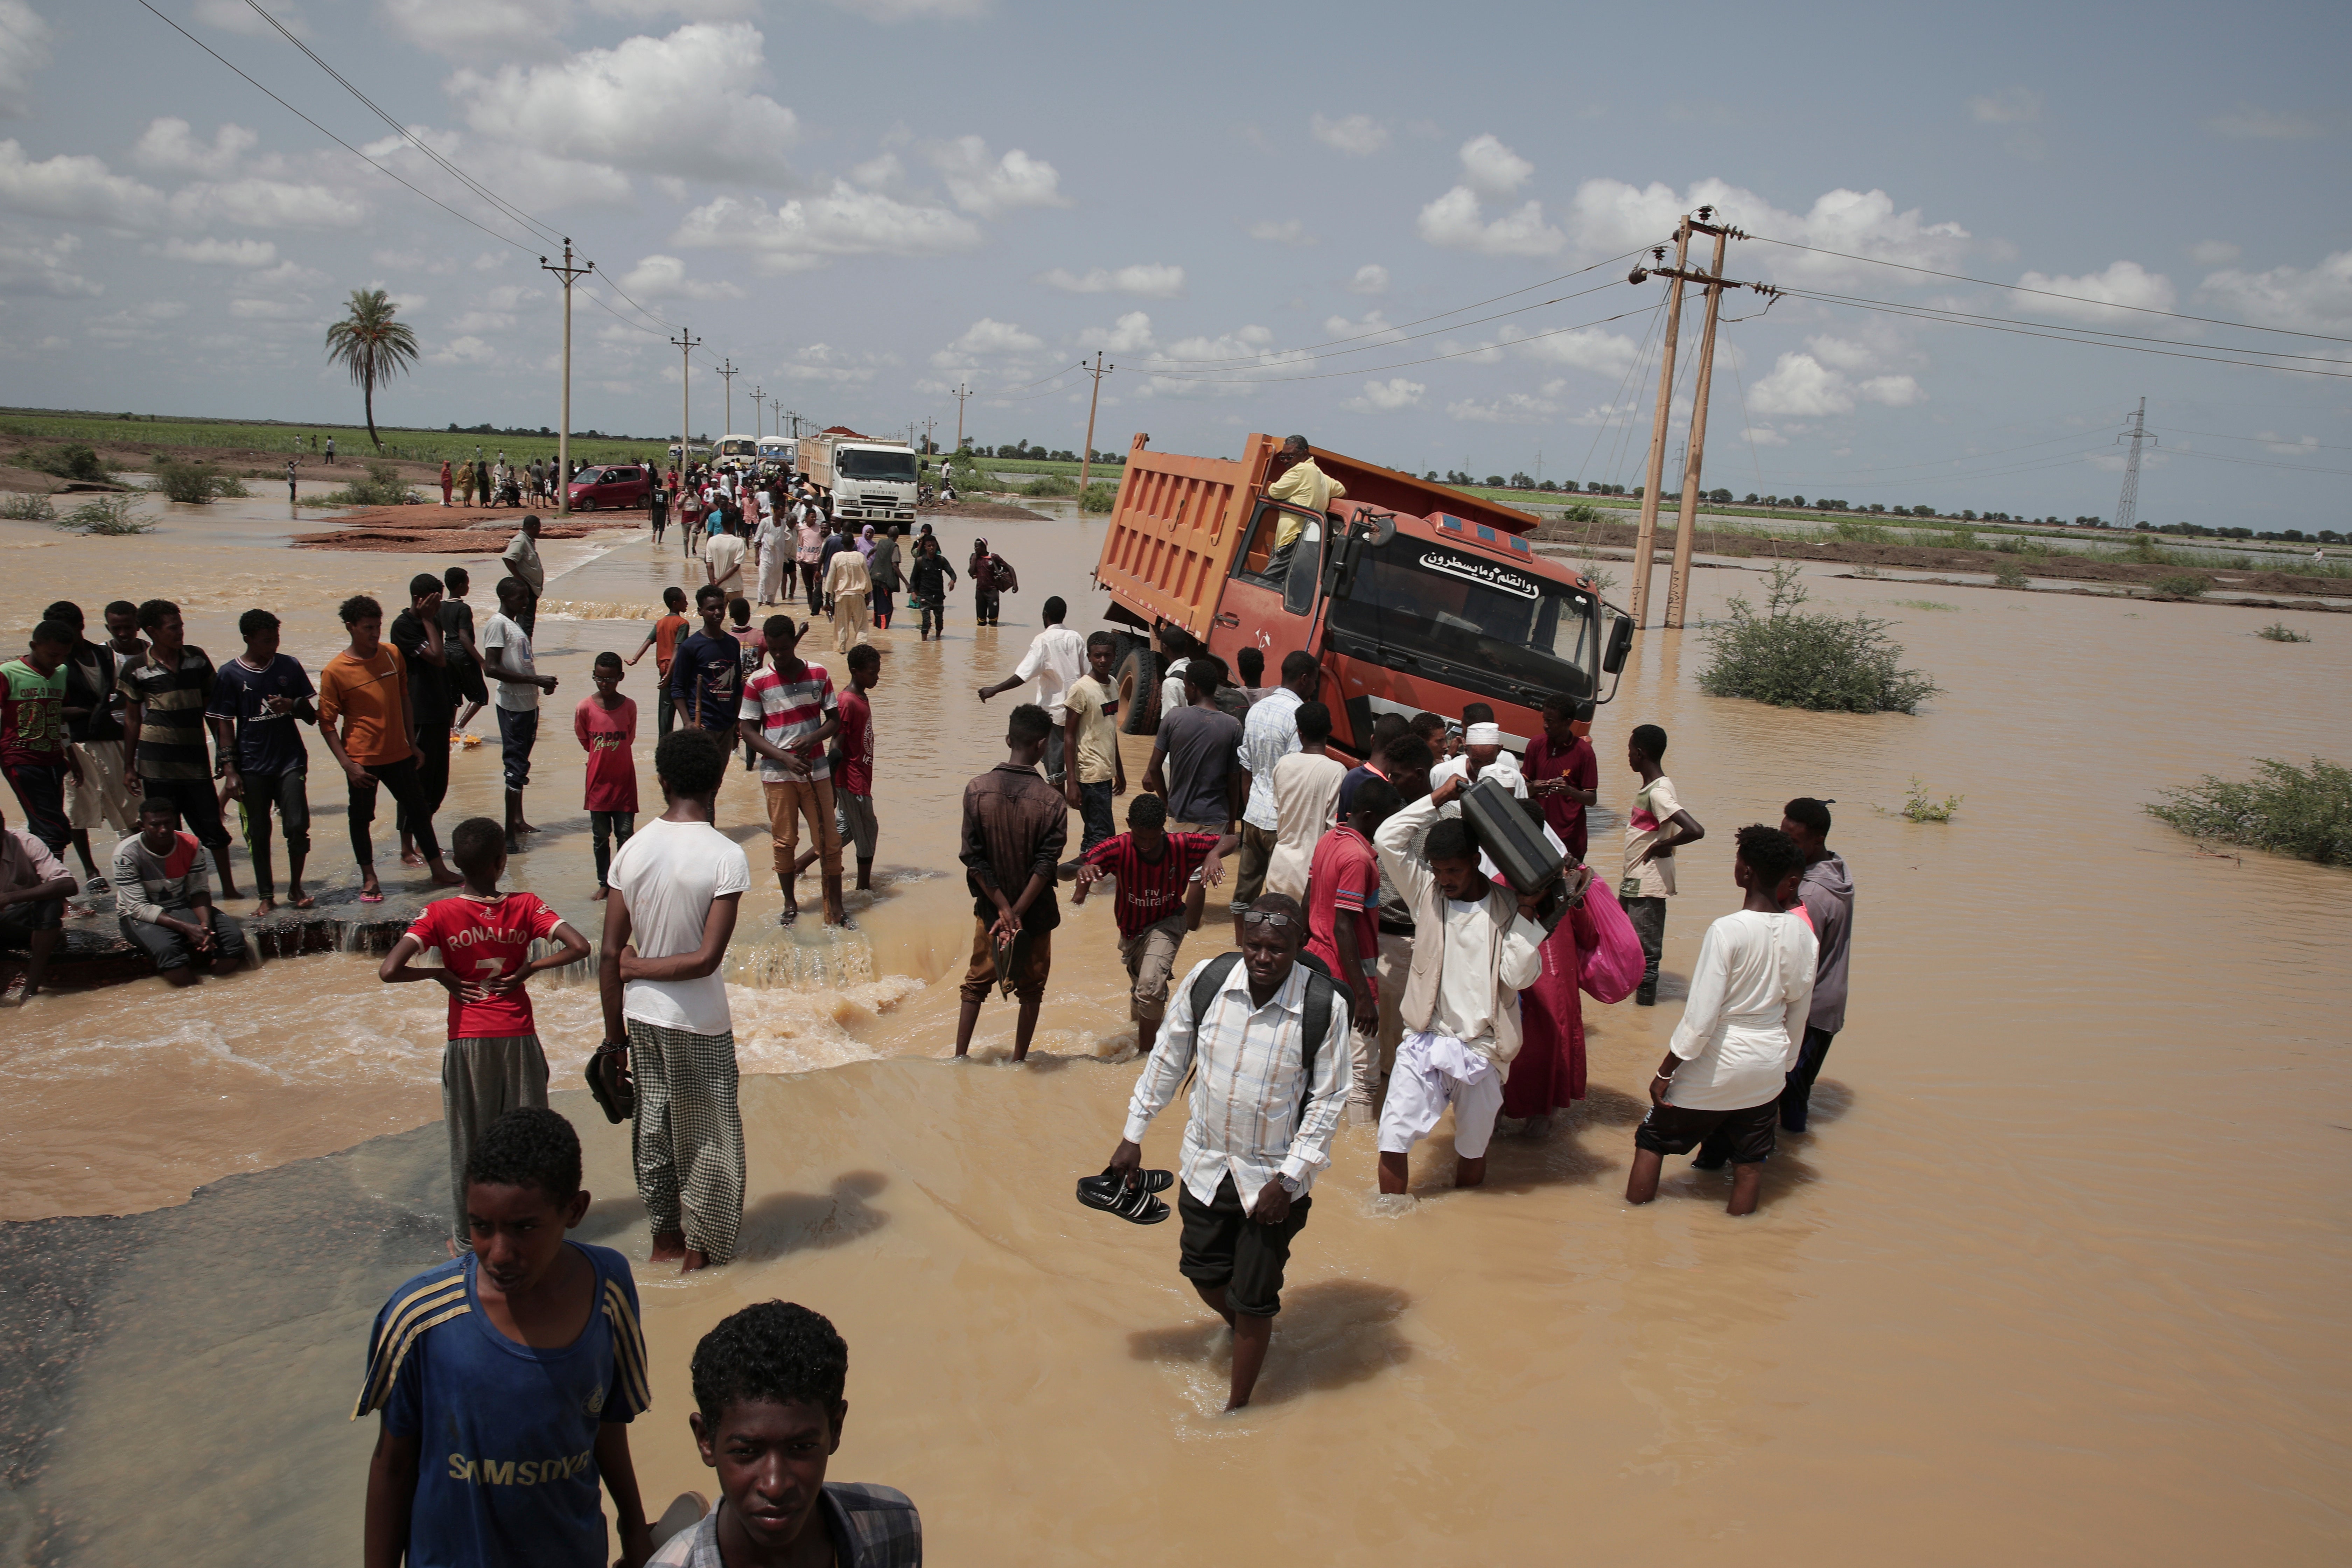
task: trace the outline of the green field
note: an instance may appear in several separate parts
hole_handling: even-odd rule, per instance
[[[364,426],[257,422],[0,408],[0,435],[39,442],[80,443],[99,447],[209,448],[246,451],[276,460],[299,453],[308,458],[322,453],[324,438],[334,437],[339,460],[356,460],[373,454]],[[477,446],[488,458],[503,449],[513,461],[556,455],[559,444],[554,434],[480,434],[400,428],[379,425],[384,456],[430,463],[474,456]],[[667,453],[667,438],[573,437],[572,457],[584,462],[652,461]]]

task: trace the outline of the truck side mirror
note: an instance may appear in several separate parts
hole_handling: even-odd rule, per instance
[[[1634,625],[1630,617],[1619,616],[1613,624],[1602,665],[1603,672],[1613,675],[1619,673],[1628,659],[1633,643]]]

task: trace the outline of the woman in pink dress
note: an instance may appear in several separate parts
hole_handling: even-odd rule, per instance
[[[1589,725],[1591,703],[1557,694],[1545,701],[1541,713],[1544,733],[1532,741],[1526,750],[1523,768],[1530,796],[1540,805],[1546,822],[1561,839],[1576,861],[1583,861],[1587,848],[1586,807],[1597,802],[1598,768],[1593,748],[1578,731],[1579,724]]]
[[[1541,1134],[1552,1112],[1586,1097],[1586,1055],[1580,992],[1584,957],[1600,941],[1589,912],[1580,905],[1559,922],[1542,945],[1543,970],[1533,984],[1520,993],[1522,1045],[1509,1069],[1501,1115],[1516,1119],[1531,1119],[1528,1132]]]

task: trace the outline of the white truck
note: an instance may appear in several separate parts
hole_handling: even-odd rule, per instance
[[[815,489],[829,500],[834,517],[861,523],[916,522],[919,487],[919,462],[913,448],[904,441],[865,437],[844,431],[799,437],[796,453],[802,472]]]

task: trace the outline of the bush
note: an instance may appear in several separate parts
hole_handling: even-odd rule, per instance
[[[156,489],[173,501],[194,504],[209,503],[218,492],[218,485],[226,478],[210,463],[160,458],[152,464]]]
[[[400,476],[395,465],[387,460],[376,459],[368,462],[366,478],[352,480],[344,489],[317,498],[305,498],[301,504],[336,506],[379,506],[406,504],[417,499]]]
[[[1712,694],[1808,710],[1858,712],[1910,711],[1940,689],[1931,679],[1898,667],[1903,649],[1887,634],[1888,622],[1858,614],[1852,616],[1797,613],[1808,595],[1798,585],[1799,567],[1783,564],[1770,569],[1766,611],[1759,616],[1743,597],[1728,601],[1729,618],[1706,628],[1710,662],[1699,678],[1703,689]]]
[[[2166,800],[2144,807],[2153,816],[2192,837],[2243,845],[2326,865],[2352,864],[2352,769],[2314,758],[2307,771],[2276,760],[2258,760],[2256,779],[2240,784],[2208,775],[2197,784],[2164,791]]]
[[[109,477],[108,468],[93,449],[87,445],[72,444],[55,447],[30,447],[17,454],[13,460],[16,465],[49,473],[63,479],[86,481],[105,481]]]
[[[1093,481],[1088,484],[1081,500],[1082,512],[1108,514],[1114,510],[1118,486],[1109,481]]]
[[[1993,575],[1994,586],[2011,589],[2021,589],[2028,585],[2028,574],[2021,563],[2013,560],[2004,560],[1997,563]]]
[[[1898,814],[1913,823],[1945,823],[1950,820],[1964,800],[1964,796],[1956,795],[1937,800],[1926,794],[1920,778],[1915,774],[1910,779],[1907,799]]]
[[[1577,502],[1563,508],[1559,517],[1563,522],[1592,523],[1601,520],[1600,510],[1590,503]]]
[[[1941,611],[1946,612],[1958,611],[1958,605],[1926,599],[1903,599],[1892,602],[1897,606],[1927,611]]]
[[[2152,592],[2158,596],[2194,598],[2203,595],[2212,585],[2210,579],[2197,574],[2179,574],[2158,578],[2151,585]]]
[[[2263,639],[2284,643],[2308,643],[2313,639],[2309,634],[2297,631],[2282,622],[2273,622],[2260,630],[2256,635]]]
[[[1046,475],[1038,477],[1026,485],[1019,487],[1016,493],[1028,497],[1040,499],[1070,497],[1078,493],[1075,479],[1060,475]]]
[[[79,533],[110,536],[142,534],[155,531],[155,522],[138,510],[136,497],[128,494],[94,497],[55,521],[58,527]]]
[[[0,519],[17,521],[55,521],[57,514],[49,496],[41,492],[20,492],[11,494],[0,500]]]

